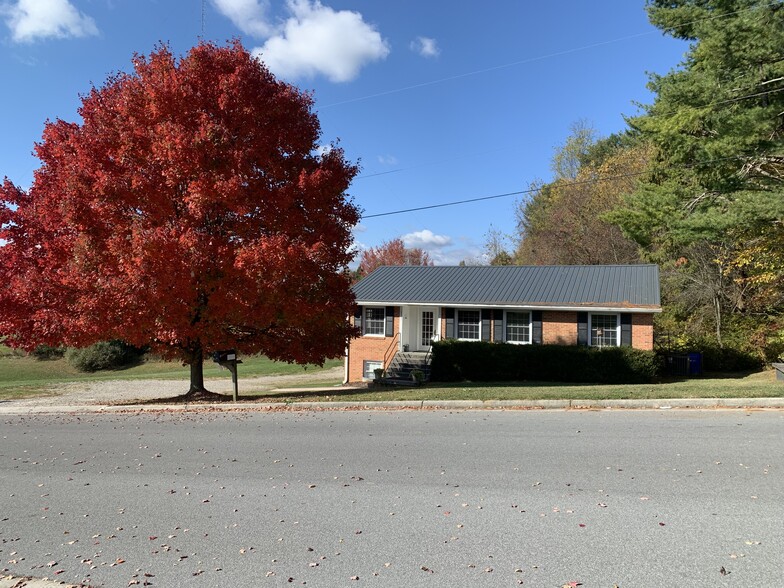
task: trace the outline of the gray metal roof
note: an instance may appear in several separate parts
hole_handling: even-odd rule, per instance
[[[537,307],[601,307],[660,310],[659,270],[657,265],[573,265],[561,266],[382,266],[353,286],[358,304],[515,305]]]

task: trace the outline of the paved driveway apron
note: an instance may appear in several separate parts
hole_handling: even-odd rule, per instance
[[[33,576],[98,586],[487,586],[597,587],[704,586],[779,586],[784,580],[784,413],[777,411],[507,411],[211,413],[2,416],[0,429],[0,575]]]

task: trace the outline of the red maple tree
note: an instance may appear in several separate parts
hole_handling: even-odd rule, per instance
[[[30,349],[40,344],[85,346],[100,340],[121,339],[191,365],[191,393],[204,392],[202,365],[206,352],[228,348],[290,362],[317,363],[341,355],[352,332],[346,320],[354,301],[344,269],[350,261],[351,230],[360,214],[345,192],[357,171],[337,146],[319,151],[320,127],[310,95],[279,81],[237,42],[225,47],[202,42],[179,60],[163,45],[147,57],[135,55],[133,72],[117,74],[82,98],[81,123],[48,122],[35,151],[42,163],[28,192],[5,180],[0,190],[0,333],[8,335],[8,344]]]
[[[428,253],[420,248],[407,248],[401,238],[395,238],[380,245],[363,251],[361,255],[357,274],[360,278],[366,276],[379,267],[386,265],[401,266],[406,265],[429,266],[434,265]]]

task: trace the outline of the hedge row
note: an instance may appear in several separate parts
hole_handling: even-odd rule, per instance
[[[702,354],[702,366],[704,371],[711,372],[739,372],[760,369],[764,364],[762,357],[749,351],[727,347],[721,348],[715,344],[710,345],[704,345],[697,348]]]
[[[662,360],[653,352],[624,347],[597,348],[593,347],[557,345],[520,345],[497,343],[446,340],[433,343],[432,350],[431,381],[545,381],[618,384],[625,383],[646,383],[656,378],[662,372]]]
[[[85,372],[93,372],[103,370],[121,369],[138,363],[145,351],[117,340],[110,341],[99,342],[84,348],[69,348],[66,353],[66,358],[77,370]]]

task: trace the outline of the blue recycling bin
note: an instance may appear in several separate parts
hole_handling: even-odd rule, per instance
[[[698,376],[702,375],[702,352],[692,352],[688,354],[688,376]]]

